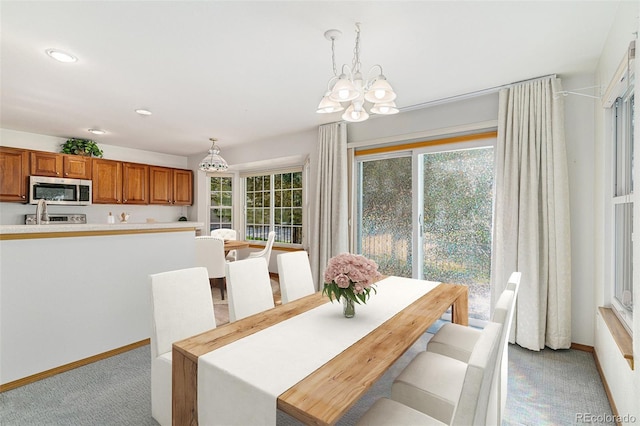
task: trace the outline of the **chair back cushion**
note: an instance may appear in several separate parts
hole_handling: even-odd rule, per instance
[[[153,358],[171,351],[173,343],[216,327],[210,286],[207,271],[202,266],[150,275],[151,291],[152,328],[151,337],[151,349]]]
[[[203,236],[195,237],[196,243],[195,247],[196,257],[196,266],[204,267],[207,269],[209,278],[221,278],[225,276],[225,264],[224,241],[221,237]]]
[[[470,357],[459,400],[452,419],[451,425],[475,425],[485,424],[491,387],[500,349],[500,335],[503,327],[500,323],[489,322],[485,327]]]
[[[219,228],[221,229],[216,229],[211,231],[210,236],[213,236],[221,238],[224,240],[237,240],[237,233],[235,229]]]
[[[273,293],[266,261],[262,256],[258,258],[250,258],[233,262],[227,263],[227,286],[229,309],[229,320],[232,322],[274,307]]]
[[[297,251],[281,254],[277,256],[277,262],[282,304],[284,304],[315,292],[315,288],[309,261],[308,255],[306,251]]]
[[[248,257],[253,258],[261,257],[265,258],[268,266],[270,260],[270,256],[275,239],[275,235],[276,235],[274,231],[270,231],[268,235],[268,239],[264,249],[260,251],[250,253]]]

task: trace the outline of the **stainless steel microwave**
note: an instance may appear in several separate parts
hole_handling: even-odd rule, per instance
[[[46,200],[47,204],[58,205],[90,205],[92,202],[92,181],[90,180],[59,178],[38,176],[30,176],[29,195],[29,204],[37,204],[40,199]]]

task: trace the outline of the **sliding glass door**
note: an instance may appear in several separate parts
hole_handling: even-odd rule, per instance
[[[357,237],[358,252],[377,262],[383,274],[407,277],[412,277],[412,156],[381,157],[359,162],[358,232]]]
[[[383,274],[457,283],[468,285],[470,292],[469,314],[471,319],[484,321],[489,319],[490,305],[490,271],[493,182],[493,138],[464,144],[441,145],[409,151],[357,157],[358,195],[357,226],[357,252],[375,260]]]

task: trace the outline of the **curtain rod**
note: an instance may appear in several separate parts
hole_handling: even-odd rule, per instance
[[[510,88],[518,84],[540,80],[548,78],[556,78],[556,73],[532,78],[506,84],[463,94],[426,102],[405,107],[398,108],[401,112],[410,111],[427,107],[466,99],[496,92],[502,89]]]

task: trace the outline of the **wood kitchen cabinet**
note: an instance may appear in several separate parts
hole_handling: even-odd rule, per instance
[[[93,203],[98,204],[148,204],[149,192],[149,166],[144,164],[140,164],[100,159],[93,159]]]
[[[28,202],[28,197],[29,156],[29,151],[15,148],[0,147],[0,201],[15,202]]]
[[[92,175],[92,162],[90,157],[75,155],[60,154],[48,152],[32,151],[30,155],[31,156],[30,167],[31,175],[56,177],[86,179],[91,179]]]
[[[150,187],[149,204],[177,205],[191,205],[193,202],[193,180],[192,171],[188,170],[176,169],[168,168],[164,167],[150,166],[149,171],[150,179]]]
[[[123,163],[123,204],[149,204],[149,166],[144,164],[127,163]]]
[[[94,158],[92,161],[92,185],[93,197],[92,202],[96,204],[122,204],[122,162],[110,160],[98,159]]]

